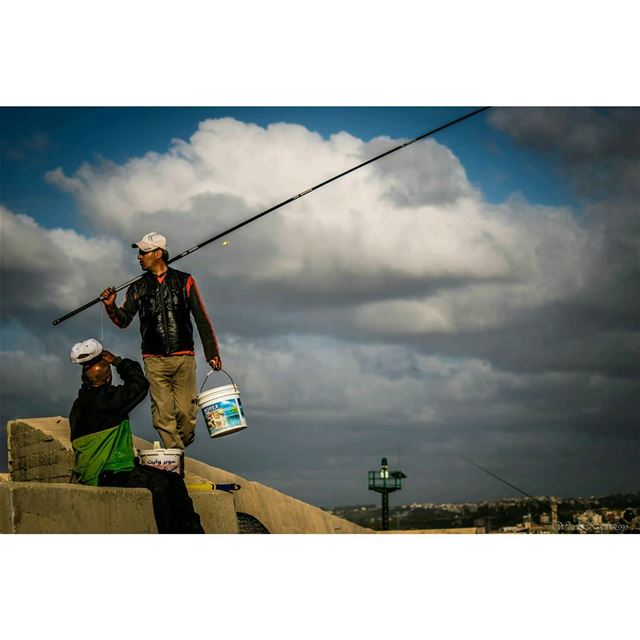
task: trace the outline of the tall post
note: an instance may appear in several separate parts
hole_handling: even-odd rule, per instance
[[[382,493],[382,530],[385,531],[389,530],[389,496],[387,490]]]
[[[401,470],[389,471],[388,462],[386,458],[382,458],[379,470],[370,470],[368,474],[369,476],[369,489],[382,494],[382,524],[381,531],[389,531],[389,493],[402,489],[402,479],[407,477]]]

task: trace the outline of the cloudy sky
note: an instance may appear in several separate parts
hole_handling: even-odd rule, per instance
[[[210,440],[199,415],[198,436],[188,454],[321,506],[379,501],[367,488],[367,473],[385,456],[409,477],[395,503],[489,499],[516,494],[460,459],[464,455],[533,494],[587,495],[640,489],[638,418],[640,407],[639,259],[640,255],[640,109],[516,108],[494,109],[353,173],[229,236],[229,246],[216,243],[173,265],[195,276],[219,337],[224,365],[239,384],[250,428],[227,438]],[[204,108],[4,109],[0,110],[1,212],[1,423],[16,417],[67,415],[79,387],[79,368],[68,361],[69,346],[82,338],[99,337],[112,352],[140,359],[138,321],[125,331],[115,328],[96,306],[54,328],[51,321],[140,272],[130,243],[153,229],[166,235],[174,255],[274,204],[399,143],[467,112],[470,108]],[[135,434],[154,440],[148,399],[131,414]],[[199,380],[208,370],[197,338]],[[0,467],[7,467],[4,447]]]

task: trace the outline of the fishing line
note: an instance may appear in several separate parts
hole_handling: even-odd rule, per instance
[[[516,486],[500,477],[487,469],[476,463],[470,460],[459,454],[457,454],[460,458],[464,460],[468,463],[480,469],[491,476],[508,486],[534,501],[540,505],[545,508],[545,510],[549,509],[549,505],[546,504],[522,490]]]
[[[201,243],[168,260],[166,264],[170,264],[227,235],[292,202],[334,181],[395,152],[476,115],[491,108],[484,107],[475,110],[465,115],[455,119],[384,152],[312,187],[273,206],[247,219]],[[101,301],[100,296],[61,317],[53,321],[54,326]],[[114,288],[117,292],[140,280],[145,275],[142,274]]]
[[[101,332],[101,343],[104,344],[104,314],[102,309],[98,306],[99,316],[100,314]]]
[[[461,458],[470,464],[480,469],[491,476],[508,486],[522,494],[548,509],[548,506],[543,503],[519,488],[478,464],[470,460],[459,454],[460,459]]]

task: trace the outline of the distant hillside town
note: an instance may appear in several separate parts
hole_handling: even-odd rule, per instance
[[[390,506],[389,521],[391,530],[467,529],[474,528],[479,532],[490,533],[560,533],[583,534],[640,533],[640,492],[635,493],[569,498],[545,496],[534,496],[535,500],[524,498],[507,498],[491,501],[456,503],[416,503]],[[327,512],[357,524],[377,530],[381,529],[381,506],[372,504],[325,508]]]

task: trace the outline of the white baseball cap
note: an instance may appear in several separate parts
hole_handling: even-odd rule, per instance
[[[144,236],[140,241],[132,244],[132,248],[138,248],[145,252],[157,249],[167,250],[167,240],[165,236],[156,232],[150,232]]]
[[[92,360],[101,354],[103,350],[103,346],[95,339],[91,338],[73,345],[70,352],[70,359],[72,363],[79,364],[83,364]]]

